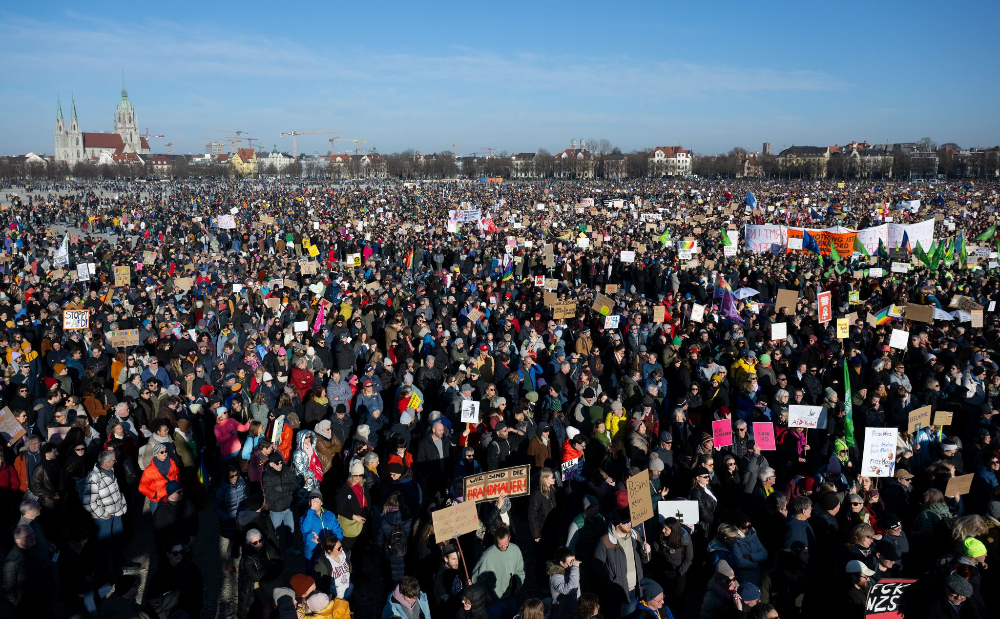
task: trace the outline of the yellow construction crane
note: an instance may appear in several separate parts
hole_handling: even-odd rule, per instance
[[[168,155],[172,154],[171,151],[171,146],[175,145],[179,145],[179,143],[175,143],[171,142],[164,145],[166,146],[168,153]]]
[[[230,136],[210,138],[216,140],[229,140],[232,146],[232,150],[235,154],[238,144],[241,148],[242,142],[241,134],[249,133],[245,131],[227,130],[209,128],[210,131],[216,131],[234,134]]]
[[[356,144],[356,155],[360,155],[360,144],[368,142],[364,140],[347,140],[350,141],[354,141]]]
[[[339,133],[338,129],[333,131],[296,131],[279,133],[279,137],[292,136],[293,142],[293,157],[297,160],[297,137],[301,135],[324,134]]]

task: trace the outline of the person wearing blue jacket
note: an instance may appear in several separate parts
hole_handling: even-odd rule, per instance
[[[431,613],[426,593],[421,591],[419,581],[414,577],[406,575],[389,595],[381,615],[381,619],[389,619],[393,617],[407,618],[420,616],[422,614],[424,618],[431,619]]]
[[[304,548],[304,556],[311,562],[314,552],[324,538],[332,535],[336,536],[339,540],[343,540],[344,534],[336,516],[333,512],[325,510],[323,503],[323,497],[319,490],[314,490],[308,496],[309,508],[299,520],[299,529],[303,538]]]

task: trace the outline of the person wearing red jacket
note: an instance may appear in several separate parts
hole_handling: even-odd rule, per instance
[[[574,427],[571,426],[566,429],[568,439],[564,443],[562,449],[562,464],[578,458],[583,459],[584,455],[584,450],[588,439]]]
[[[165,444],[159,443],[154,448],[152,460],[143,472],[139,485],[139,492],[148,498],[151,512],[155,512],[161,501],[165,501],[169,495],[166,490],[166,486],[169,481],[179,481],[180,474],[177,464],[170,458]]]

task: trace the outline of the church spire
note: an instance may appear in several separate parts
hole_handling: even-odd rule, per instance
[[[71,122],[77,120],[77,114],[75,106],[75,96],[71,96]]]
[[[122,94],[121,92],[122,99],[127,99],[127,91],[125,86],[124,71],[123,69],[122,72]]]
[[[63,112],[61,106],[61,100],[59,96],[57,94],[57,121],[63,121]]]

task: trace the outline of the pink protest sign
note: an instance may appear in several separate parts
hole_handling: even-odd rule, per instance
[[[715,448],[719,448],[733,445],[732,430],[732,422],[728,419],[713,421],[712,427],[713,431],[714,444]]]
[[[774,426],[772,422],[753,422],[753,428],[755,444],[762,450],[776,450],[775,436],[774,431]]]

